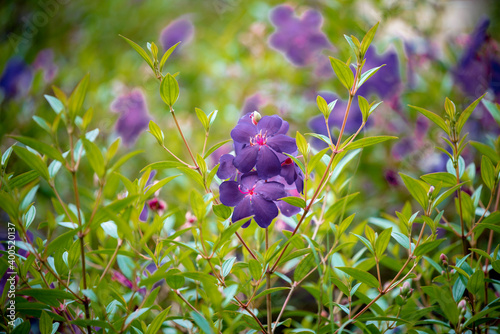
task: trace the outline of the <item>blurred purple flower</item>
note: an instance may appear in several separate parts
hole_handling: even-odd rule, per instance
[[[266,179],[278,175],[281,170],[281,163],[276,153],[286,153],[293,154],[297,149],[295,139],[290,137],[285,134],[288,129],[288,123],[284,122],[279,116],[263,116],[256,125],[249,116],[245,114],[231,132],[231,137],[235,143],[236,157],[234,159],[233,164],[240,172],[245,173],[250,172],[255,166],[260,178]],[[237,145],[242,145],[240,150],[236,148]]]
[[[270,46],[284,54],[289,61],[296,66],[304,66],[312,63],[323,49],[331,48],[332,46],[327,37],[321,30],[323,19],[320,13],[315,10],[308,10],[300,18],[295,15],[293,8],[287,5],[281,5],[274,8],[270,14],[270,20],[276,29],[269,39]]]
[[[111,111],[121,114],[116,125],[116,129],[118,133],[123,139],[124,143],[128,146],[133,145],[141,132],[147,128],[150,119],[144,95],[138,88],[127,94],[124,94],[116,98],[111,105]]]
[[[165,51],[177,43],[182,41],[181,45],[184,45],[188,43],[192,40],[194,33],[194,27],[191,21],[185,18],[181,18],[173,21],[161,31],[160,40],[162,46]]]
[[[362,71],[366,72],[370,69],[386,64],[382,68],[362,85],[358,90],[358,94],[368,99],[371,94],[375,94],[381,99],[388,103],[395,109],[397,108],[398,101],[391,101],[391,99],[398,97],[401,91],[402,85],[399,68],[399,63],[397,54],[394,50],[390,50],[380,55],[376,53],[374,47],[369,47],[365,55],[366,61]]]
[[[259,93],[255,93],[257,94],[252,95],[245,99],[244,104],[242,110],[242,114],[245,115],[249,113],[251,113],[258,110],[266,104],[266,101],[264,97],[262,97]]]
[[[31,86],[33,78],[33,72],[31,66],[27,65],[22,59],[16,57],[9,59],[0,78],[0,90],[6,100],[8,100],[23,97],[27,94]]]
[[[44,49],[38,53],[35,60],[33,64],[34,69],[43,71],[44,77],[45,82],[51,82],[54,78],[57,72],[58,68],[54,62],[54,53],[52,49]]]
[[[267,228],[271,223],[274,218],[278,216],[279,211],[274,201],[280,198],[287,196],[282,183],[272,181],[270,182],[260,179],[255,171],[242,175],[240,182],[232,181],[225,181],[220,186],[220,199],[223,204],[227,206],[235,207],[232,216],[232,221],[235,222],[247,217],[254,216],[254,219],[260,227]],[[242,227],[247,227],[251,221],[249,220]]]
[[[466,94],[472,98],[476,98],[485,93],[488,89],[492,90],[497,100],[500,99],[500,58],[498,50],[498,44],[486,33],[491,21],[487,18],[483,18],[479,23],[470,37],[466,47],[456,66],[453,71],[454,80]]]
[[[349,133],[353,133],[358,130],[362,123],[362,115],[357,103],[357,99],[353,99],[344,132]],[[335,127],[340,129],[342,125],[347,104],[345,101],[338,100],[330,115],[328,120],[328,124],[331,131],[334,126]],[[328,132],[323,114],[312,118],[309,122],[309,126],[314,133],[317,133],[328,137]],[[328,104],[336,100],[337,98],[333,93],[327,92],[321,92],[317,94],[322,96]],[[319,139],[314,138],[312,142],[313,146],[317,148],[326,148],[327,144]],[[331,140],[335,143],[334,138]]]

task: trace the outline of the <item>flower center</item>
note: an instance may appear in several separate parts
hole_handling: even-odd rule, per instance
[[[250,140],[250,145],[252,146],[257,145],[261,146],[266,145],[267,141],[267,137],[266,134],[263,134],[260,132],[252,138]]]
[[[247,191],[242,190],[241,185],[239,185],[238,188],[241,193],[246,195],[250,195],[250,196],[254,195],[254,192],[255,186]]]
[[[289,157],[280,165],[284,166],[285,165],[289,165],[293,163],[293,160]]]

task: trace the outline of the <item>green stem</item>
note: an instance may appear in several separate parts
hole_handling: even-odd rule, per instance
[[[271,299],[271,295],[270,293],[266,295],[267,313],[267,326],[268,326],[267,330],[269,334],[273,334],[272,317],[272,308]],[[266,272],[266,288],[268,291],[271,287],[271,273],[268,269]],[[266,251],[268,250],[269,246],[269,230],[270,229],[266,228],[265,233],[265,241]]]

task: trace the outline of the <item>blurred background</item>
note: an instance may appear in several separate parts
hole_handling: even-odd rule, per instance
[[[154,42],[160,48],[160,54],[178,41],[182,41],[165,66],[164,72],[179,73],[180,98],[175,108],[181,125],[195,150],[201,150],[204,134],[194,112],[195,106],[209,113],[217,109],[219,113],[208,146],[229,138],[229,131],[243,113],[259,110],[263,115],[278,114],[290,122],[292,136],[296,131],[325,133],[327,127],[315,118],[320,114],[314,102],[318,93],[329,101],[339,99],[330,120],[334,137],[341,123],[346,95],[330,67],[328,55],[345,61],[352,55],[343,34],[360,37],[379,20],[380,26],[369,54],[365,69],[386,64],[358,93],[371,101],[385,101],[372,117],[365,134],[385,134],[399,136],[398,140],[364,151],[352,172],[343,177],[347,180],[355,174],[353,189],[363,189],[361,202],[367,210],[363,216],[377,215],[379,208],[392,213],[402,205],[401,198],[409,198],[396,171],[414,175],[445,170],[446,156],[435,149],[436,141],[440,143],[440,130],[408,108],[409,103],[443,114],[444,97],[449,96],[461,109],[488,90],[488,100],[500,101],[499,1],[385,0],[325,1],[193,0],[147,1],[133,0],[86,1],[72,0],[37,0],[32,1],[2,1],[0,15],[0,146],[3,151],[14,142],[7,134],[31,136],[48,142],[49,135],[32,119],[37,115],[50,120],[55,117],[43,95],[54,95],[51,86],[56,85],[68,94],[86,73],[90,73],[90,84],[84,107],[94,107],[95,117],[89,129],[100,128],[99,143],[107,146],[118,137],[122,137],[121,155],[138,148],[146,151],[123,167],[125,175],[135,179],[143,167],[151,162],[169,159],[146,130],[150,118],[157,122],[165,133],[167,146],[177,154],[186,156],[166,106],[160,99],[158,80],[140,57],[119,35],[127,36],[146,49],[147,42]],[[499,132],[498,125],[481,104],[468,124],[471,139],[486,142]],[[347,126],[348,132],[357,129],[361,114],[355,104]],[[19,172],[28,168],[13,156],[10,171]],[[477,158],[469,149],[463,155],[467,166]],[[170,203],[179,200],[177,195],[164,193]],[[219,153],[227,153],[231,148],[224,146]],[[215,154],[212,165],[218,161]],[[319,148],[322,144],[312,141]]]

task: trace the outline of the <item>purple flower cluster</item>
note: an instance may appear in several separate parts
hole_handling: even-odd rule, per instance
[[[321,30],[323,19],[320,13],[315,10],[308,10],[300,18],[295,15],[293,8],[287,5],[281,5],[274,8],[271,12],[270,19],[276,30],[269,38],[269,43],[271,47],[283,53],[291,63],[297,66],[305,66],[310,64],[316,60],[321,51],[332,47],[327,37]]]
[[[227,206],[235,207],[232,217],[233,222],[244,218],[253,216],[258,225],[263,228],[268,227],[279,212],[287,216],[291,216],[299,212],[298,208],[278,200],[288,196],[296,196],[303,191],[303,173],[293,160],[285,154],[296,155],[297,147],[294,139],[286,135],[289,125],[278,116],[265,116],[261,118],[257,111],[243,116],[231,132],[231,136],[234,142],[235,156],[225,153],[220,159],[220,164],[217,175],[220,179],[227,180],[220,185],[220,201]],[[249,220],[244,226],[248,226]]]

